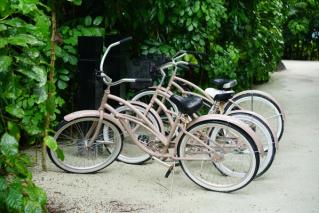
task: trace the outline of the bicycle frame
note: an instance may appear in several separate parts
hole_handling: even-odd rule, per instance
[[[108,87],[105,91],[102,100],[99,110],[100,119],[97,125],[96,123],[93,128],[95,129],[94,133],[88,145],[89,147],[96,137],[95,135],[100,131],[102,121],[105,116],[105,111],[109,111],[114,117],[114,118],[118,119],[121,125],[128,134],[134,143],[141,149],[145,152],[152,156],[159,158],[168,158],[172,160],[212,160],[212,158],[197,158],[184,157],[184,158],[176,156],[177,142],[180,138],[183,133],[187,135],[196,141],[201,145],[207,149],[207,154],[211,153],[213,157],[216,152],[209,146],[198,138],[186,131],[185,127],[186,122],[181,114],[176,118],[172,127],[172,132],[174,132],[178,127],[180,134],[174,138],[174,134],[170,134],[167,136],[164,135],[157,130],[155,128],[145,115],[139,111],[129,102],[119,97],[112,95]],[[147,148],[140,142],[134,136],[134,132],[127,122],[127,121],[131,121],[145,128],[157,137],[164,146],[162,153],[155,152]],[[117,112],[113,107],[107,104],[107,100],[112,100],[117,102],[127,107],[135,113],[136,113],[137,117],[131,116]],[[171,141],[175,142],[174,150],[173,154],[167,154],[171,143]]]

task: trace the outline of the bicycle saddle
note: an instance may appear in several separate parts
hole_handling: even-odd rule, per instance
[[[184,97],[177,95],[171,95],[169,99],[177,106],[178,110],[184,114],[192,115],[194,113],[201,107],[202,103],[202,98],[201,98],[197,96],[190,96]]]
[[[218,78],[219,79],[214,79],[213,78],[212,83],[217,86],[218,89],[230,89],[237,85],[237,80],[224,79]]]
[[[206,90],[205,88],[205,93],[206,93],[212,97],[214,99],[212,100],[219,101],[228,101],[233,96],[235,92],[231,90],[219,90],[212,88],[207,88]]]

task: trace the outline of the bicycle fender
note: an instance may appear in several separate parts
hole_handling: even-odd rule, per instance
[[[187,129],[200,122],[208,121],[210,120],[225,121],[228,123],[230,123],[242,129],[252,138],[256,145],[259,153],[262,156],[264,156],[264,149],[262,144],[253,131],[248,125],[241,121],[237,119],[230,116],[219,114],[208,114],[199,117],[192,121],[191,121],[187,127]]]
[[[99,118],[100,116],[100,112],[97,110],[81,110],[79,111],[73,112],[64,116],[64,120],[67,121],[71,121],[75,119],[86,117],[95,117]],[[103,117],[108,120],[109,120],[115,124],[119,127],[123,134],[125,131],[123,127],[120,122],[116,119],[111,114],[103,113]]]
[[[234,115],[237,113],[242,113],[254,115],[256,117],[257,117],[269,127],[269,131],[270,130],[273,137],[272,138],[273,142],[275,145],[276,149],[280,148],[279,147],[278,138],[277,138],[275,133],[271,127],[270,129],[270,126],[267,120],[262,116],[257,113],[251,111],[245,110],[234,110],[236,111],[231,111],[226,114],[226,115],[230,115],[231,117],[232,113]]]

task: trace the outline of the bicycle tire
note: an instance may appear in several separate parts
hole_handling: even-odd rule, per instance
[[[67,172],[83,174],[88,173],[94,173],[110,165],[118,156],[122,148],[123,135],[119,127],[111,121],[103,119],[103,126],[109,125],[107,126],[112,129],[109,131],[110,135],[114,140],[110,141],[106,141],[98,136],[91,147],[85,147],[86,140],[84,134],[93,122],[98,122],[99,118],[97,117],[83,117],[69,121],[64,121],[60,123],[54,136],[54,138],[57,142],[60,149],[61,148],[64,154],[64,159],[62,162],[53,151],[47,147],[47,152],[50,159],[57,167]],[[84,166],[79,164],[84,161]],[[67,135],[69,130],[71,136]],[[70,141],[70,144],[65,143]],[[81,135],[80,138],[76,136]],[[71,126],[75,123],[74,127]],[[114,147],[112,146],[114,142]]]
[[[244,140],[244,142],[249,150],[249,159],[247,171],[243,178],[239,178],[238,183],[231,184],[227,184],[227,180],[228,181],[236,178],[231,176],[225,176],[218,171],[214,171],[215,167],[210,164],[207,168],[203,169],[203,162],[201,162],[200,172],[204,171],[207,174],[200,174],[199,177],[195,177],[195,173],[190,171],[191,165],[189,164],[190,160],[178,160],[184,173],[196,184],[206,189],[211,191],[224,192],[230,192],[238,190],[244,187],[250,183],[254,178],[257,173],[259,166],[259,156],[257,147],[252,138],[240,127],[226,121],[216,120],[209,120],[197,123],[187,129],[188,133],[196,132],[197,130],[204,131],[202,129],[209,127],[209,125],[214,126],[214,128],[226,128],[228,132],[231,130],[232,134],[238,134],[239,137]],[[186,146],[188,141],[186,134],[183,134],[178,143],[177,148],[177,153],[178,157],[188,157],[185,153]],[[220,178],[220,180],[216,180],[218,183],[211,183],[203,179],[205,175],[210,175],[214,176],[213,179]],[[221,180],[226,182],[224,186],[222,186]],[[238,161],[238,160],[234,160],[234,167]],[[200,162],[199,160],[194,161],[195,163]],[[214,144],[212,142],[208,143]],[[222,150],[219,151],[222,152]]]

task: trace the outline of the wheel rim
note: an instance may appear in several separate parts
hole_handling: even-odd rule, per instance
[[[119,153],[121,149],[122,144],[121,143],[121,134],[116,126],[111,123],[107,121],[103,121],[104,127],[108,129],[108,134],[107,141],[103,136],[101,129],[94,143],[93,142],[91,147],[87,147],[89,140],[84,138],[88,132],[92,124],[96,124],[100,118],[83,118],[69,122],[65,125],[56,132],[55,138],[57,142],[59,147],[63,150],[64,156],[64,160],[60,161],[54,153],[51,153],[54,161],[58,163],[61,168],[71,172],[94,172],[103,168],[111,163],[115,160]]]
[[[219,142],[214,139],[217,135],[208,137],[211,141],[206,143],[213,147],[215,146],[215,151],[223,154],[223,159],[219,162],[215,162],[215,164],[226,165],[225,168],[232,168],[230,169],[236,173],[228,176],[220,172],[212,163],[213,161],[207,159],[212,157],[212,155],[193,152],[194,145],[191,138],[185,135],[179,147],[179,153],[181,157],[189,157],[197,155],[200,157],[205,157],[207,160],[203,161],[199,160],[194,161],[185,160],[181,160],[181,164],[185,173],[197,184],[207,189],[217,191],[234,191],[244,186],[254,177],[256,170],[256,160],[254,151],[247,139],[236,130],[219,124],[204,124],[207,126],[199,126],[191,129],[190,133],[194,133],[197,131],[204,132],[208,135],[211,134],[212,129],[217,129],[218,132],[222,131],[226,134],[224,138],[219,138]],[[235,150],[232,151],[220,148],[220,145],[226,145],[227,142],[232,143],[229,138],[236,138],[246,145],[247,155],[232,154]]]

